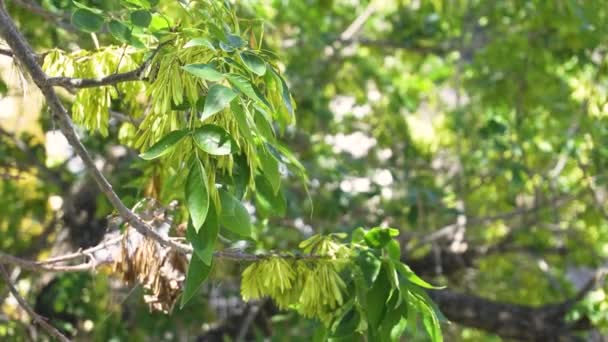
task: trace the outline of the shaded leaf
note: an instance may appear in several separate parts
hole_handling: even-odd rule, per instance
[[[244,237],[252,237],[252,228],[249,214],[241,202],[228,192],[224,190],[219,191],[221,205],[222,205],[220,220],[221,225],[234,233]]]
[[[279,163],[266,149],[260,148],[258,150],[258,156],[262,172],[268,181],[271,185],[274,192],[276,193],[280,189],[280,185],[281,179],[279,171]]]
[[[205,221],[209,208],[209,192],[207,186],[206,173],[202,164],[198,159],[195,159],[190,169],[186,182],[185,195],[186,203],[194,229],[197,233]]]
[[[273,216],[281,216],[285,214],[286,206],[286,202],[281,190],[275,193],[272,187],[265,177],[258,176],[255,180],[256,186],[256,207],[262,216],[266,217]]]
[[[145,10],[141,9],[143,10],[138,10],[131,12],[130,17],[132,23],[137,26],[142,27],[147,27],[151,24],[152,17],[149,11]]]
[[[215,249],[215,245],[219,231],[219,224],[217,214],[213,202],[210,202],[209,209],[206,220],[202,226],[197,232],[194,228],[190,220],[189,223],[186,234],[188,241],[191,242],[194,252],[205,264],[210,265],[212,260]]]
[[[185,282],[184,290],[182,294],[181,302],[180,307],[183,308],[186,303],[195,295],[200,287],[207,278],[208,277],[212,267],[212,265],[207,265],[199,258],[193,255],[191,258]]]
[[[360,251],[355,259],[356,263],[362,271],[363,277],[368,287],[371,287],[377,278],[380,272],[382,264],[380,259],[372,253],[368,251]]]
[[[115,20],[111,20],[108,25],[111,33],[116,39],[124,43],[127,42],[131,39],[131,29],[126,25],[122,22]]]
[[[79,8],[72,14],[72,24],[76,27],[82,31],[91,33],[96,32],[100,30],[104,22],[104,18],[100,15],[92,11],[87,9]]]

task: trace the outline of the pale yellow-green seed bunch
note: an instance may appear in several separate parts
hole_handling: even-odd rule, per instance
[[[351,250],[345,245],[341,243],[337,242],[333,236],[325,236],[317,234],[306,240],[301,242],[299,246],[305,254],[310,254],[323,255],[331,258],[338,259],[345,259],[349,258],[351,254]]]
[[[215,54],[208,48],[199,46],[195,47],[183,48],[184,41],[178,38],[172,45],[162,47],[151,63],[155,66],[148,77],[153,81],[149,87],[148,92],[151,98],[153,113],[161,115],[171,110],[172,104],[176,106],[180,106],[186,101],[191,105],[195,105],[199,97],[200,90],[208,88],[206,84],[202,79],[191,74],[181,68],[185,65],[199,63],[207,63]]]
[[[309,271],[304,271],[299,269],[306,277],[296,308],[299,313],[306,317],[312,318],[315,317],[324,322],[329,322],[333,314],[338,307],[343,304],[343,297],[342,293],[346,287],[344,282],[339,275],[334,264],[331,260],[320,260],[312,264]]]
[[[110,46],[101,50],[95,51],[82,50],[72,53],[68,53],[58,50],[51,51],[44,57],[43,70],[51,76],[60,76],[80,78],[99,78],[113,74],[135,70],[141,61],[141,57],[139,53],[122,48]],[[109,112],[112,99],[120,97],[126,106],[127,114],[136,117],[140,115],[141,111],[137,101],[138,96],[144,92],[146,86],[140,81],[122,82],[116,86],[109,86],[86,88],[78,91],[72,107],[72,116],[75,122],[82,125],[90,131],[98,131],[105,137],[108,133]]]
[[[296,310],[305,317],[318,318],[325,322],[330,322],[336,310],[344,302],[343,293],[346,287],[338,272],[337,260],[326,258],[298,260],[273,257],[251,264],[243,273],[241,292],[244,301],[261,298],[267,296],[273,299],[279,308],[284,309],[291,308]]]
[[[258,299],[264,296],[268,296],[275,298],[281,297],[292,289],[296,275],[295,271],[290,262],[284,259],[276,257],[270,257],[252,264],[243,273],[243,278],[241,292],[244,300]]]

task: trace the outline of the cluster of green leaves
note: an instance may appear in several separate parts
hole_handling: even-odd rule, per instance
[[[606,294],[605,286],[596,289],[591,291],[580,301],[574,304],[568,313],[566,319],[570,322],[577,322],[586,317],[594,327],[595,326],[602,330],[608,329],[608,317],[606,313],[608,309],[608,297]]]
[[[72,111],[75,121],[92,130],[98,129],[106,136],[111,99],[120,95],[124,103],[135,103],[134,98],[145,93],[149,99],[138,101],[140,108],[132,111],[125,107],[134,117],[146,110],[146,114],[138,128],[131,122],[124,123],[120,131],[120,139],[140,149],[143,160],[156,160],[166,169],[158,168],[163,176],[175,176],[188,172],[184,185],[184,193],[178,196],[185,199],[194,233],[188,236],[194,240],[206,221],[211,207],[223,227],[243,238],[253,238],[249,217],[240,200],[255,190],[256,199],[270,213],[271,207],[285,202],[280,191],[281,176],[279,170],[281,163],[294,173],[304,178],[303,168],[287,148],[278,143],[276,126],[282,131],[294,121],[294,105],[286,82],[280,74],[271,54],[261,49],[251,28],[242,32],[230,6],[212,1],[191,2],[186,9],[193,21],[187,26],[172,26],[174,21],[168,13],[162,14],[163,24],[155,24],[155,18],[162,16],[154,11],[155,3],[134,1],[124,3],[131,21],[130,36],[137,36],[147,43],[154,41],[157,46],[146,76],[149,82],[126,82],[137,85],[123,91],[123,82],[116,90],[110,86],[80,90],[75,100]],[[108,21],[111,35],[130,48],[107,48],[101,51],[79,51],[75,57],[55,50],[45,58],[45,71],[54,76],[96,78],[137,68],[136,60],[142,64],[142,54],[137,51],[139,44],[116,33],[117,19],[103,19],[100,11],[75,2],[77,8],[73,15],[73,24],[87,32],[100,31],[101,25],[91,27],[90,23]],[[248,41],[241,37],[250,33]],[[86,59],[87,65],[76,58]],[[143,21],[142,16],[153,19]]]
[[[346,234],[315,235],[300,244],[302,254],[265,257],[249,266],[243,273],[241,292],[244,300],[260,299],[265,296],[272,298],[279,307],[292,309],[304,316],[318,319],[324,327],[315,335],[320,340],[328,339],[350,341],[366,336],[371,341],[397,341],[408,326],[414,329],[420,316],[431,341],[443,340],[439,322],[442,316],[425,291],[429,289],[438,289],[420,278],[406,265],[400,261],[400,245],[394,238],[399,234],[397,229],[377,227],[369,230],[356,229],[350,243],[339,242]]]
[[[188,216],[187,238],[194,250],[188,269],[181,307],[193,298],[214,267],[214,256],[220,235],[231,240],[256,238],[256,232],[242,200],[254,200],[259,216],[282,214],[287,208],[281,185],[283,168],[304,179],[304,167],[276,137],[295,121],[295,104],[273,54],[262,47],[261,36],[252,27],[242,28],[233,8],[226,3],[203,0],[164,6],[162,13],[156,7],[158,2],[124,0],[116,11],[102,11],[76,2],[71,22],[83,31],[108,36],[122,44],[93,51],[82,50],[72,53],[53,50],[45,57],[44,70],[52,76],[98,78],[116,73],[134,70],[149,59],[149,66],[144,75],[144,80],[78,90],[72,109],[74,120],[91,130],[108,136],[109,111],[116,108],[135,118],[145,115],[140,123],[124,122],[119,133],[120,140],[139,150],[144,163],[142,167],[154,170],[150,178],[160,178],[168,190],[165,200],[183,198]],[[361,229],[354,232],[350,243],[338,242],[338,235],[314,236],[300,245],[302,254],[280,254],[262,258],[243,271],[242,296],[246,300],[269,296],[283,309],[293,309],[303,316],[322,320],[324,327],[317,337],[349,340],[366,335],[371,340],[388,341],[398,339],[407,326],[414,328],[420,315],[428,333],[435,342],[442,339],[438,321],[441,316],[424,290],[434,288],[419,278],[402,262],[395,229],[375,228],[368,231]],[[102,29],[107,22],[109,32]]]
[[[146,35],[148,27],[157,28],[166,26],[164,18],[157,13],[154,13],[154,7],[158,5],[159,1],[157,0],[150,1],[146,0],[133,0],[129,1],[121,1],[121,9],[115,13],[108,13],[104,10],[86,5],[83,2],[73,1],[75,9],[72,13],[71,20],[73,25],[84,32],[93,33],[101,31],[106,23],[109,31],[115,39],[123,43],[127,43],[138,48],[145,48]]]

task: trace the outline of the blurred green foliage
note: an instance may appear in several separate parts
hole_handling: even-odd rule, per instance
[[[244,26],[251,26],[252,37],[263,37],[262,51],[276,57],[276,66],[286,80],[296,104],[296,126],[287,126],[282,141],[292,150],[305,169],[309,180],[306,187],[291,173],[283,172],[283,199],[273,197],[272,185],[260,180],[254,231],[261,249],[292,249],[313,233],[352,233],[356,227],[392,226],[401,229],[400,242],[405,260],[421,258],[448,245],[458,248],[451,240],[431,239],[432,233],[457,222],[467,222],[459,248],[490,250],[468,267],[436,276],[436,282],[489,299],[527,305],[541,305],[571,298],[586,278],[575,274],[603,266],[608,255],[608,211],[607,204],[608,134],[607,48],[608,8],[600,1],[385,0],[381,1],[319,0],[246,0],[233,4]],[[168,316],[150,312],[141,300],[141,289],[118,287],[104,274],[55,274],[51,283],[38,274],[25,273],[19,283],[38,310],[67,332],[78,331],[77,339],[106,341],[194,339],[229,317],[230,305],[239,298],[238,277],[246,265],[220,261],[190,304]],[[51,195],[70,197],[56,184],[46,181],[35,167],[29,166],[26,179],[2,178],[0,185],[0,230],[2,251],[17,255],[27,252],[56,214],[47,201]],[[94,49],[95,43],[90,34],[52,27],[46,19],[10,2],[9,10],[36,51]],[[117,192],[133,204],[159,172],[132,160],[118,164],[110,175]],[[273,341],[309,341],[318,323],[286,311],[271,316]],[[0,171],[8,173],[34,158],[43,164],[47,161],[43,146],[26,136],[20,137],[30,149],[24,154],[8,136],[0,135]],[[600,287],[574,306],[568,316],[573,322],[586,315],[601,330],[607,328],[606,295]],[[501,339],[485,332],[453,324],[444,326],[447,341],[492,341]],[[107,138],[91,132],[83,140],[100,157],[118,143],[119,125],[111,121]],[[52,17],[70,26],[69,14],[79,8],[69,0],[44,0],[36,2],[46,12],[69,17]],[[120,1],[80,1],[116,19],[137,24],[146,18],[119,16]],[[11,320],[0,322],[0,337],[26,340],[28,327]],[[135,36],[125,37],[117,27],[96,35],[100,45],[132,43]],[[171,199],[174,185],[186,181],[175,174],[162,185],[159,198]],[[61,165],[50,169],[65,181],[86,179],[81,172],[68,172]],[[160,1],[158,7],[170,13],[178,13],[189,1]],[[35,255],[46,256],[62,235],[57,230]],[[405,331],[407,340],[428,340],[422,327]],[[103,218],[112,211],[101,199],[94,217]],[[55,127],[43,112],[39,123],[45,132]],[[263,341],[264,331],[256,325],[258,339]],[[185,15],[175,25],[194,20]],[[10,305],[5,303],[7,317],[12,317]],[[115,100],[110,107],[124,110]]]

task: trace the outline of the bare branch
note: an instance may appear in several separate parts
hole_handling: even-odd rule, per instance
[[[61,86],[67,88],[87,88],[111,85],[122,82],[142,80],[141,79],[143,72],[148,65],[148,63],[144,63],[143,65],[134,70],[123,73],[118,73],[99,78],[91,79],[93,78],[82,78],[60,77],[52,77],[47,80],[50,85],[55,86]]]
[[[9,275],[4,266],[0,265],[0,274],[6,283],[9,290],[18,302],[21,307],[30,315],[33,320],[37,323],[50,335],[56,338],[60,341],[65,342],[69,342],[70,340],[58,330],[53,326],[47,322],[47,319],[36,313],[30,306],[27,302],[19,293],[12,283]]]
[[[134,70],[122,73],[117,73],[99,78],[83,78],[61,77],[53,77],[47,78],[47,82],[52,86],[61,86],[69,89],[80,88],[87,88],[111,85],[123,82],[143,80],[144,74],[146,70],[150,65],[155,56],[162,47],[171,41],[167,41],[160,44],[146,60],[144,63]]]

